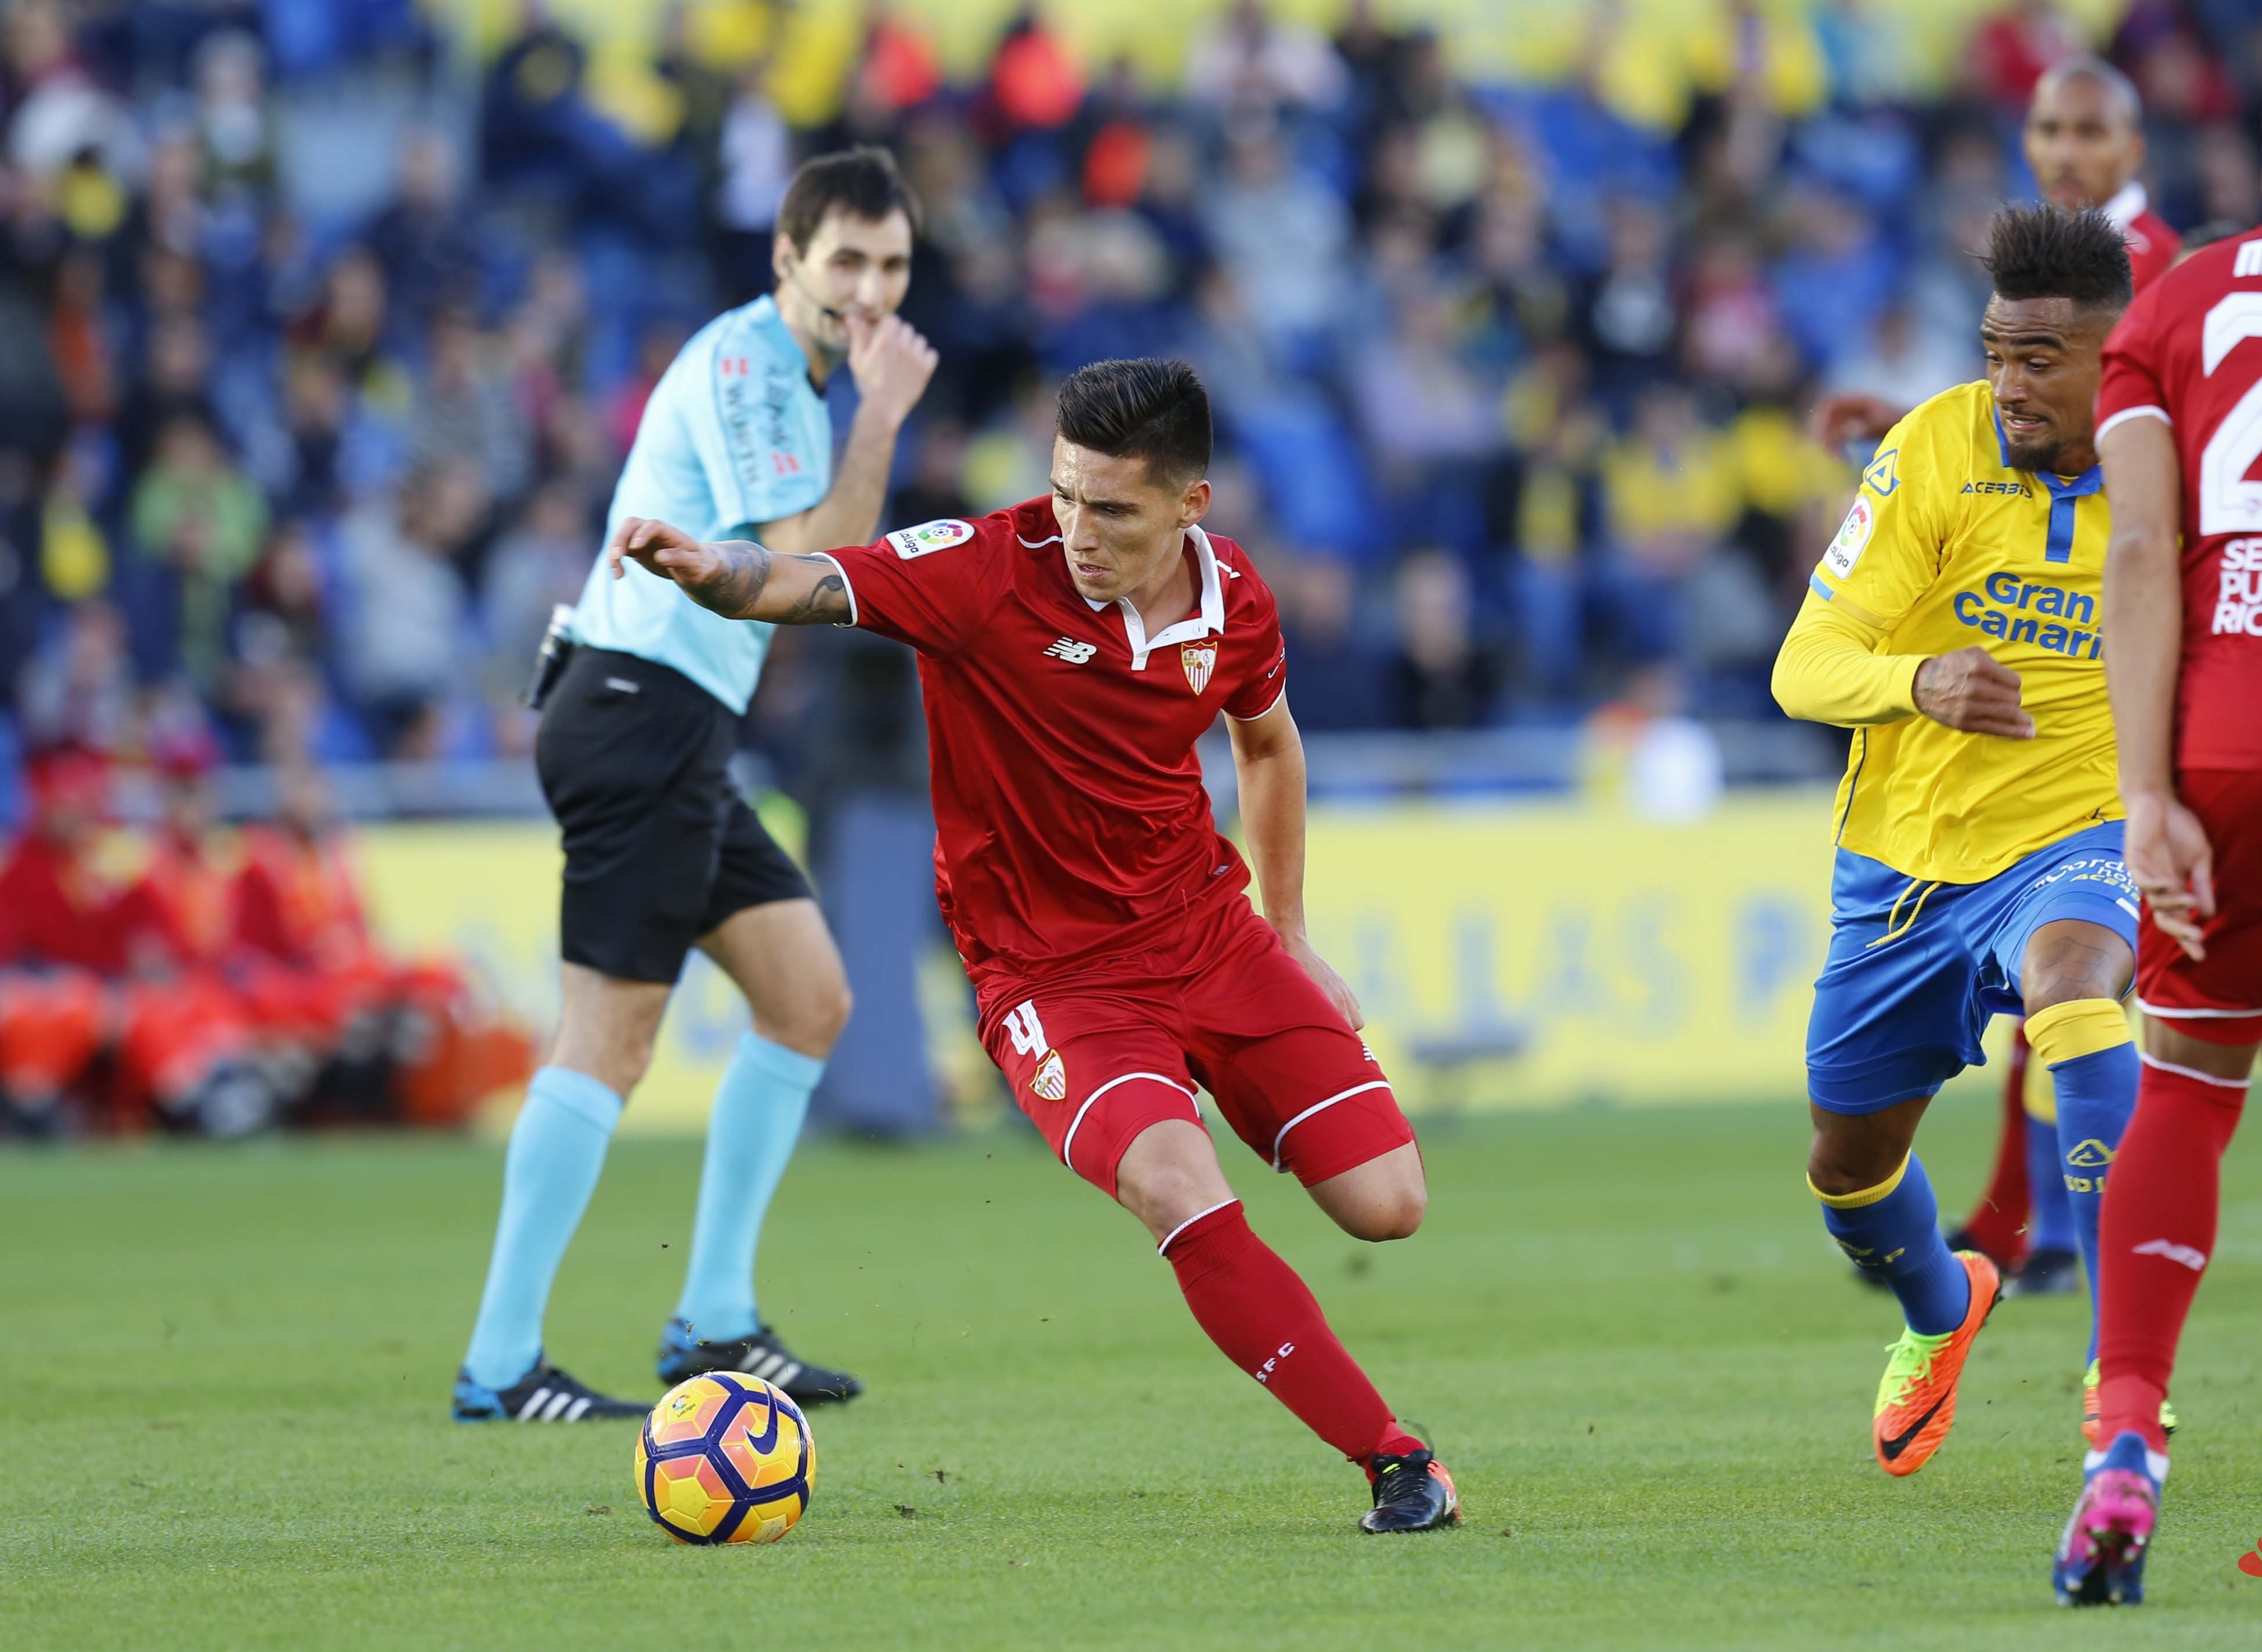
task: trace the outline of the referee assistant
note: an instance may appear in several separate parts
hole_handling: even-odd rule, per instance
[[[663,1336],[658,1374],[670,1383],[705,1369],[744,1369],[777,1383],[803,1403],[854,1397],[856,1379],[794,1357],[757,1313],[753,1275],[760,1228],[850,1001],[839,957],[805,879],[728,783],[724,768],[763,663],[772,627],[718,617],[646,569],[610,579],[601,557],[571,621],[569,653],[542,713],[537,768],[564,841],[560,1029],[512,1133],[495,1243],[477,1321],[452,1401],[457,1420],[580,1421],[644,1410],[590,1389],[546,1360],[542,1319],[554,1274],[594,1189],[624,1100],[646,1071],[670,992],[690,947],[702,949],[742,990],[753,1018],[715,1095],[684,1292]],[[609,525],[648,516],[800,553],[874,537],[900,428],[933,374],[934,350],[896,314],[907,289],[918,209],[884,150],[861,148],[810,161],[783,196],[773,247],[776,293],[717,317],[688,342],[653,391],[613,500]],[[860,401],[836,476],[823,385],[845,358]]]

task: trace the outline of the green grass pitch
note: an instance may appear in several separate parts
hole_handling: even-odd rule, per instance
[[[2049,1604],[2046,1560],[2075,1486],[2078,1302],[2006,1302],[1975,1353],[1955,1434],[1921,1475],[1891,1482],[1869,1460],[1867,1409],[1895,1314],[1847,1277],[1800,1187],[1801,1107],[1522,1115],[1428,1129],[1433,1210],[1415,1241],[1376,1249],[1337,1235],[1286,1180],[1229,1158],[1258,1227],[1309,1277],[1346,1340],[1405,1415],[1431,1431],[1457,1474],[1468,1518],[1458,1532],[1390,1540],[1354,1532],[1363,1484],[1204,1342],[1139,1230],[1017,1132],[903,1152],[817,1145],[789,1175],[764,1252],[765,1305],[799,1345],[867,1378],[867,1398],[814,1417],[821,1469],[811,1513],[778,1547],[705,1552],[666,1542],[635,1504],[627,1427],[453,1427],[444,1404],[483,1268],[501,1164],[492,1144],[391,1138],[0,1155],[0,1647],[45,1648],[2246,1648],[2262,1645],[2262,1584],[2236,1566],[2262,1533],[2262,1158],[2250,1139],[2232,1151],[2219,1258],[2189,1331],[2177,1394],[2185,1424],[2146,1608],[2073,1615]],[[649,1359],[677,1286],[698,1165],[695,1143],[623,1141],[566,1266],[549,1325],[553,1353],[593,1381],[656,1397]],[[1949,1198],[1974,1185],[1989,1109],[1968,1098],[1942,1105],[1927,1136]]]

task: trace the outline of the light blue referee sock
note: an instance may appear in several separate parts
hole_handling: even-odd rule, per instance
[[[2028,1021],[2029,1043],[2049,1068],[2057,1100],[2052,1176],[2067,1191],[2073,1230],[2084,1263],[2093,1307],[2090,1358],[2096,1353],[2095,1317],[2099,1287],[2099,1223],[2107,1170],[2135,1108],[2142,1065],[2123,1010],[2117,1002],[2102,999],[2077,1000],[2054,1006]]]
[[[492,1389],[505,1389],[527,1375],[541,1352],[543,1316],[557,1270],[594,1191],[624,1103],[620,1096],[592,1076],[547,1065],[536,1073],[513,1130],[507,1155],[502,1201],[492,1259],[465,1364],[472,1380]]]
[[[1939,1335],[1961,1324],[1970,1305],[1970,1279],[1938,1230],[1936,1200],[1921,1162],[1912,1153],[1891,1176],[1876,1187],[1844,1195],[1825,1195],[1809,1180],[1810,1188],[1821,1201],[1826,1230],[1859,1267],[1883,1276],[1898,1298],[1909,1327],[1921,1335]]]
[[[699,1341],[725,1341],[752,1335],[759,1322],[753,1281],[756,1251],[764,1217],[799,1138],[812,1091],[825,1070],[825,1063],[749,1033],[743,1036],[719,1084],[709,1124],[701,1187],[684,1287],[676,1313]]]

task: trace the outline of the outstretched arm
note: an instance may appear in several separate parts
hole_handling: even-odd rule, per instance
[[[676,583],[691,600],[728,618],[788,624],[854,624],[854,605],[839,566],[830,556],[782,554],[750,541],[703,542],[656,518],[625,518],[606,549],[614,578],[625,577],[630,559]]]
[[[2172,430],[2163,419],[2134,416],[2117,422],[2099,444],[2114,509],[2105,574],[2103,612],[2107,684],[2117,738],[2120,789],[2127,814],[2125,854],[2129,871],[2143,891],[2157,926],[2194,958],[2204,956],[2201,924],[2215,912],[2211,848],[2201,821],[2176,797],[2172,767],[2174,714],[2182,629],[2180,473]]]

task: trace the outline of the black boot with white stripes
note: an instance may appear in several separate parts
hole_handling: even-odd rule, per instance
[[[801,1360],[786,1348],[773,1329],[759,1324],[749,1337],[716,1342],[695,1340],[693,1327],[681,1318],[673,1318],[666,1328],[656,1368],[662,1381],[673,1385],[695,1374],[719,1370],[742,1372],[771,1382],[803,1407],[852,1399],[862,1393],[862,1385],[854,1375]]]
[[[452,1397],[452,1415],[457,1422],[573,1423],[644,1417],[649,1407],[604,1396],[538,1358],[533,1370],[518,1383],[499,1391],[475,1382],[466,1368],[459,1370]]]

